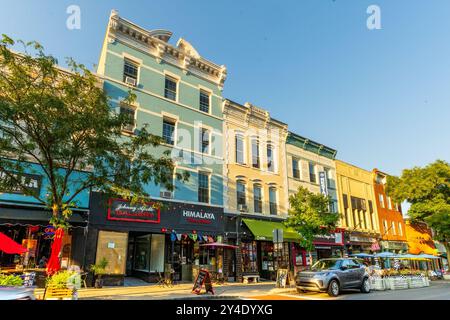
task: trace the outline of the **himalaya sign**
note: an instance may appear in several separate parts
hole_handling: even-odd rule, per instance
[[[207,212],[202,210],[198,211],[194,210],[185,210],[187,209],[183,210],[182,215],[185,219],[187,222],[201,224],[209,224],[213,223],[216,219],[215,215],[211,212]]]

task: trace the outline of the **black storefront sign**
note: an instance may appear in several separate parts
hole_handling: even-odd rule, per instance
[[[15,179],[19,180],[21,185],[24,186],[34,194],[39,195],[41,190],[42,182],[42,177],[41,175],[25,173],[10,172],[11,175],[14,175]],[[12,183],[12,178],[3,171],[0,171],[0,180],[4,180],[4,185],[14,186],[5,190],[0,190],[0,191],[17,194],[24,194],[22,188],[15,186],[13,182]]]
[[[135,222],[147,223],[151,223],[160,224],[160,210],[158,206],[155,202],[151,202],[131,204],[129,201],[121,199],[117,199],[111,198],[108,203],[108,214],[107,216],[108,220],[128,221]]]
[[[107,198],[105,195],[94,191],[91,195],[91,216],[90,220],[91,224],[100,228],[105,227],[119,231],[139,231],[153,233],[153,232],[160,233],[162,229],[174,230],[178,233],[197,231],[206,232],[213,234],[223,233],[224,223],[223,208],[203,205],[161,200],[156,200],[150,201],[143,205],[139,203],[135,205],[131,205],[129,201],[122,199]]]

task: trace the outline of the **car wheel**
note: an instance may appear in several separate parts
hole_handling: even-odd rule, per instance
[[[368,278],[364,278],[364,279],[361,286],[361,292],[364,293],[369,293],[370,291],[370,283]]]
[[[331,280],[331,281],[328,287],[328,291],[327,291],[329,296],[331,296],[335,297],[339,295],[340,287],[339,289],[339,284],[337,280]]]

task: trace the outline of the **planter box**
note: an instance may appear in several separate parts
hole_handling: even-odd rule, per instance
[[[416,288],[425,287],[426,285],[425,278],[423,277],[408,277],[408,284],[409,288]]]
[[[371,277],[370,280],[370,288],[373,290],[386,290],[386,286],[385,281],[383,278],[379,277]]]
[[[391,290],[408,289],[408,279],[405,277],[388,277],[387,280],[388,286]]]

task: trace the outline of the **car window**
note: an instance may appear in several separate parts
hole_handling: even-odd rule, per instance
[[[332,260],[324,259],[316,262],[311,268],[312,271],[330,270],[334,270],[339,269],[340,265],[340,261],[338,260]]]
[[[356,269],[360,267],[360,263],[359,265],[358,261],[354,260],[349,260],[349,268]]]

